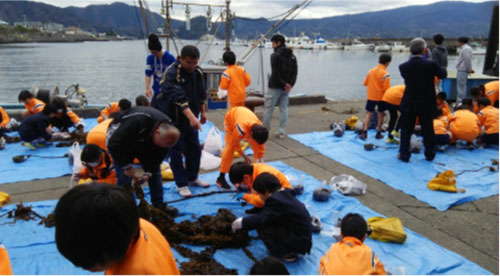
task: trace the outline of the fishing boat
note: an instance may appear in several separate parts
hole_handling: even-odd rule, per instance
[[[356,51],[359,50],[369,50],[369,49],[374,47],[374,45],[372,44],[366,44],[357,39],[353,39],[351,45],[348,45],[344,46],[344,50]]]
[[[395,41],[390,44],[392,53],[393,52],[405,52],[409,51],[409,48],[403,44],[403,43],[399,41]]]
[[[381,42],[380,42],[375,46],[374,51],[377,52],[390,52],[391,50],[391,46],[385,43]]]

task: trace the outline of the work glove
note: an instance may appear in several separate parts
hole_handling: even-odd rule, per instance
[[[240,192],[236,194],[235,199],[239,201],[242,200],[243,196],[245,193],[244,192]]]
[[[244,218],[240,217],[238,218],[232,222],[232,225],[231,225],[233,233],[234,233],[238,230],[242,228],[242,219]]]

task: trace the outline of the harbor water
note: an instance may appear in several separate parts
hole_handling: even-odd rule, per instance
[[[127,98],[133,101],[137,95],[145,93],[144,73],[147,50],[147,42],[142,40],[128,41],[94,42],[72,43],[40,43],[0,45],[0,103],[17,103],[17,96],[21,90],[30,90],[32,85],[52,90],[57,84],[62,92],[72,84],[78,84],[84,88],[90,104],[103,104],[123,98]],[[298,80],[292,91],[292,95],[304,95],[322,94],[331,99],[365,99],[366,91],[363,82],[368,71],[377,64],[379,53],[367,50],[352,51],[336,50],[293,50],[298,60]],[[268,48],[258,48],[247,59],[244,66],[252,78],[250,90],[262,91],[262,84],[267,85],[267,79],[270,72],[270,55],[273,50]],[[388,69],[391,75],[391,85],[404,84],[397,66],[409,59],[409,52],[402,53],[392,53],[392,62]],[[204,62],[221,59],[224,45],[213,45],[209,47],[203,40],[198,46]],[[473,56],[473,69],[477,72],[482,72],[484,61],[484,55]],[[239,58],[246,54],[250,47],[236,46],[231,48]],[[449,56],[448,70],[454,70],[458,56]],[[262,51],[264,78],[260,72],[260,51]],[[199,43],[196,41],[182,41],[183,45]],[[176,56],[175,46],[171,45],[170,50]],[[182,46],[178,45],[179,51]]]

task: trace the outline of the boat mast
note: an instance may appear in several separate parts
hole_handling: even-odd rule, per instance
[[[231,16],[230,7],[230,0],[226,0],[226,14],[225,33],[225,51],[229,51],[230,49],[229,39],[230,35]]]

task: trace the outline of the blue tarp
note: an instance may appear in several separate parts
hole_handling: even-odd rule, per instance
[[[14,274],[78,274],[85,273],[81,269],[75,268],[58,253],[54,241],[54,229],[41,226],[35,221],[19,221],[13,224],[12,220],[4,216],[0,218],[0,240],[6,247],[10,255]],[[474,275],[491,273],[455,253],[443,248],[418,234],[405,228],[407,235],[407,241],[402,245],[381,242],[367,239],[366,243],[375,251],[387,269],[391,270],[402,267],[407,274],[464,274]],[[319,234],[313,234],[313,247],[310,254],[300,257],[297,262],[286,265],[291,274],[317,274],[320,259],[335,240],[331,235],[332,228],[336,220],[349,212],[356,212],[367,218],[380,215],[361,204],[357,199],[344,196],[337,192],[333,192],[328,202],[316,202],[312,200],[312,194],[314,189],[323,184],[312,177],[281,162],[272,162],[271,164],[288,176],[303,180],[305,185],[304,194],[298,197],[307,207],[311,215],[319,215],[323,224],[323,231]],[[219,208],[227,208],[232,210],[235,215],[244,216],[244,209],[249,207],[243,207],[237,202],[232,199],[233,194],[216,194],[211,196],[192,199],[172,204],[179,209],[181,216],[175,220],[180,221],[203,215],[215,215]],[[244,253],[241,249],[218,249],[213,258],[228,268],[237,269],[239,274],[248,274],[249,270],[253,263]],[[53,200],[41,202],[28,203],[24,205],[32,205],[34,210],[42,215],[46,215],[52,211],[58,201]],[[253,240],[248,248],[256,258],[261,259],[268,254],[264,244],[259,240]],[[180,198],[173,182],[164,184],[165,201],[174,200]],[[219,172],[213,172],[199,176],[204,180],[213,184]],[[194,194],[203,193],[219,189],[214,185],[206,189],[197,187],[191,188]],[[184,259],[174,249],[174,254],[179,265]],[[15,207],[7,206],[0,210],[0,216]],[[204,250],[204,246],[188,246],[196,251]],[[257,236],[256,231],[251,231],[250,236]],[[149,196],[148,189],[144,191]]]
[[[499,190],[499,171],[491,172],[486,168],[476,172],[466,172],[456,177],[456,187],[465,189],[466,193],[449,193],[438,191],[432,191],[427,188],[427,183],[439,172],[452,169],[456,174],[464,170],[474,170],[492,164],[492,159],[499,159],[499,153],[498,148],[487,148],[470,151],[463,148],[459,144],[457,148],[449,148],[443,153],[437,153],[433,162],[426,161],[423,153],[413,154],[409,163],[404,163],[397,159],[398,145],[388,145],[382,140],[375,140],[375,131],[369,131],[369,138],[365,141],[359,139],[353,131],[346,131],[342,138],[336,137],[330,132],[316,132],[290,135],[290,137],[330,158],[369,176],[379,180],[396,189],[413,196],[419,200],[425,202],[442,212],[452,206],[498,194]],[[365,151],[363,146],[366,142],[390,148],[376,148],[371,151]]]

